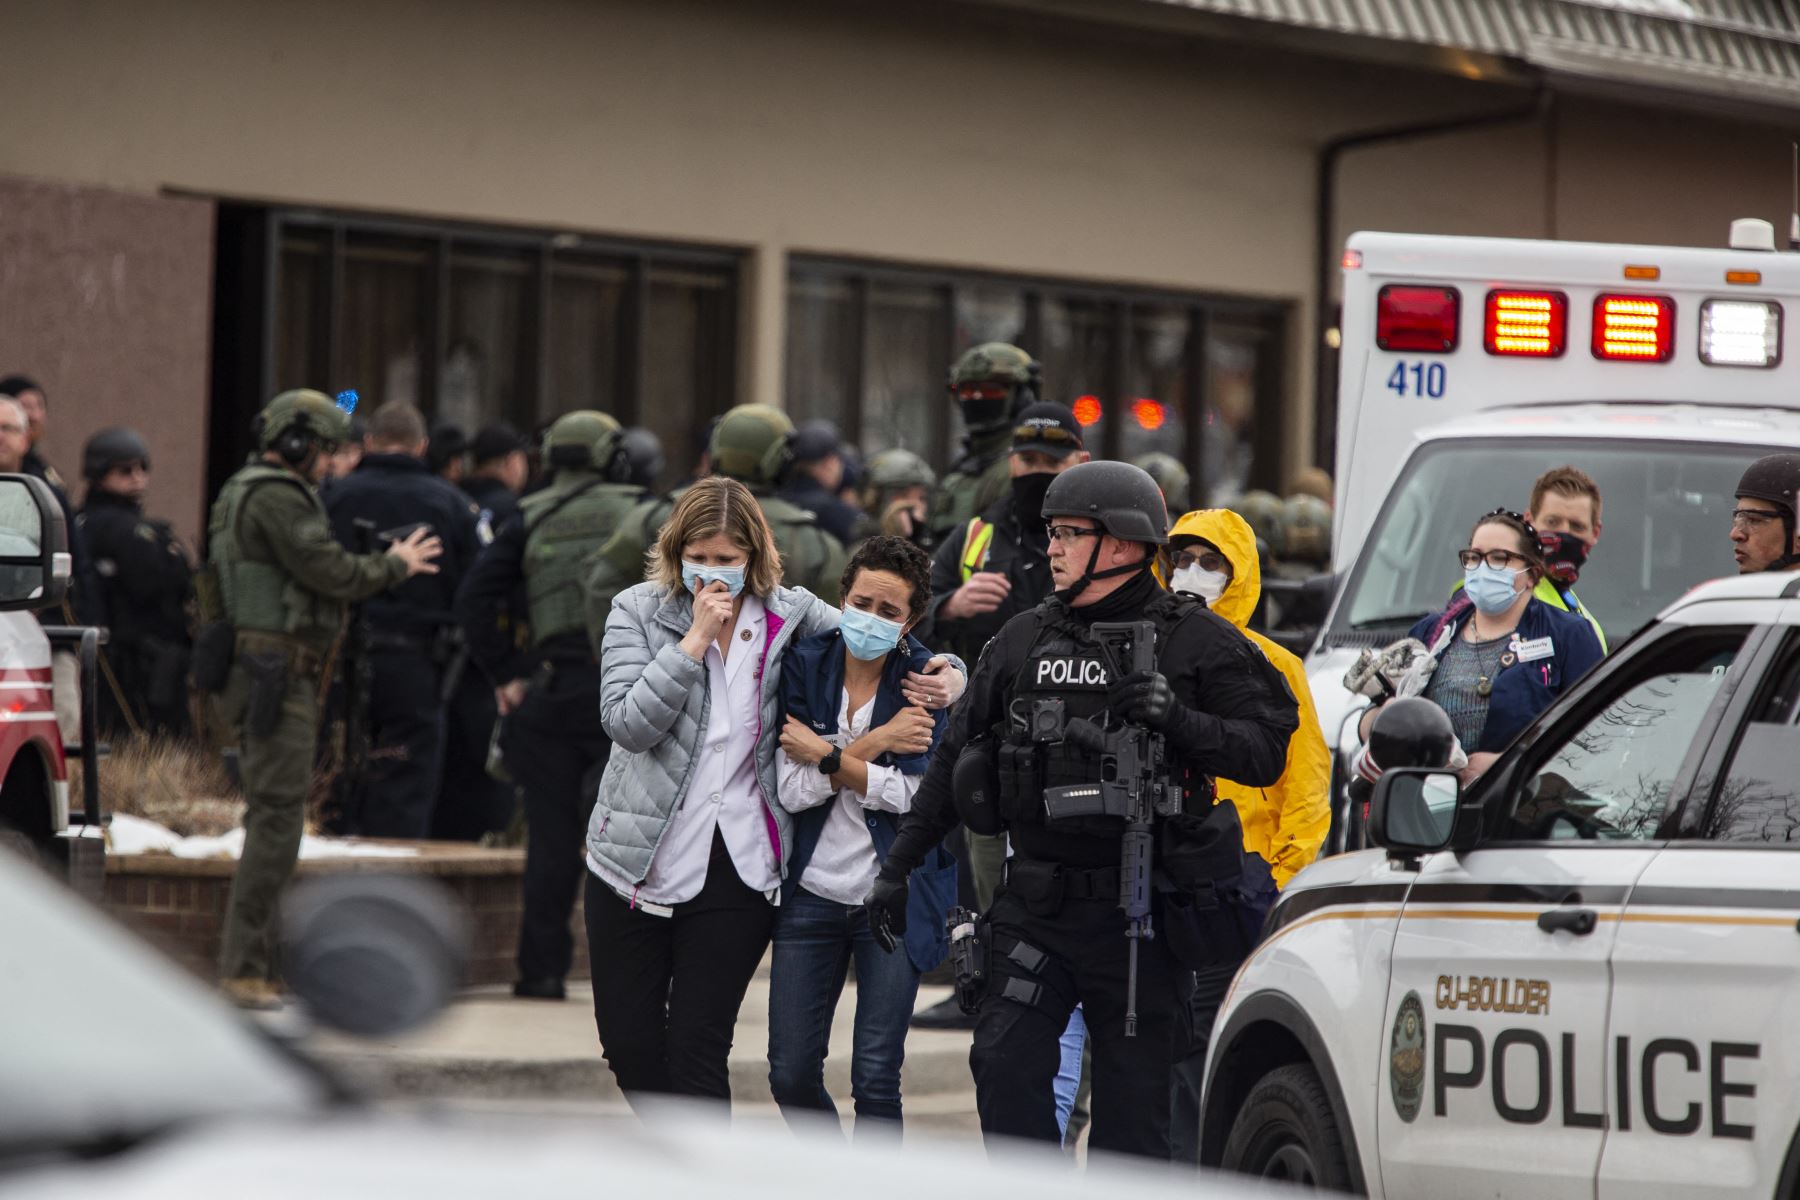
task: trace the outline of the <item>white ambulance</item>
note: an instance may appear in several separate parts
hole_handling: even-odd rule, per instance
[[[1734,571],[1728,536],[1734,487],[1744,467],[1762,454],[1800,448],[1800,354],[1786,356],[1787,314],[1800,314],[1800,254],[1776,252],[1768,223],[1744,220],[1733,224],[1729,250],[1371,233],[1356,233],[1345,249],[1333,568],[1341,578],[1333,605],[1305,662],[1326,737],[1341,757],[1353,750],[1355,717],[1365,703],[1342,688],[1342,675],[1361,650],[1399,639],[1419,617],[1442,608],[1462,574],[1455,557],[1478,516],[1499,506],[1524,511],[1534,479],[1548,468],[1572,463],[1596,479],[1604,498],[1602,534],[1575,590],[1615,647],[1695,582]],[[1340,785],[1332,848],[1360,845],[1360,813],[1347,813]]]
[[[1455,774],[1390,770],[1374,790],[1369,830],[1378,847],[1321,860],[1292,879],[1271,914],[1263,941],[1234,980],[1213,1028],[1203,1105],[1202,1162],[1376,1197],[1643,1200],[1800,1196],[1800,1026],[1792,1025],[1800,976],[1800,572],[1713,580],[1686,594],[1549,708],[1466,793]]]

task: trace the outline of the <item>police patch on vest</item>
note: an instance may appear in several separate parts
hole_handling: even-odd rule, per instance
[[[1409,991],[1400,1004],[1392,1030],[1390,1052],[1390,1087],[1395,1110],[1404,1123],[1412,1123],[1420,1112],[1425,1076],[1425,1017],[1421,999],[1417,991]]]
[[[1034,660],[1030,669],[1030,680],[1033,690],[1077,690],[1100,691],[1106,688],[1108,681],[1104,663],[1100,659],[1091,657],[1051,655]]]

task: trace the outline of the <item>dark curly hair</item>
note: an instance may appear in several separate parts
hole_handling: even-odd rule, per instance
[[[915,621],[923,615],[931,597],[931,559],[927,553],[912,542],[902,537],[881,535],[869,538],[850,559],[841,578],[841,594],[847,597],[858,574],[864,570],[884,571],[896,575],[911,585],[910,618]]]

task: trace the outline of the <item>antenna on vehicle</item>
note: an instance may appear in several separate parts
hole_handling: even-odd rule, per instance
[[[1793,156],[1793,179],[1792,206],[1790,212],[1790,224],[1789,243],[1790,251],[1800,251],[1800,141],[1792,142]]]

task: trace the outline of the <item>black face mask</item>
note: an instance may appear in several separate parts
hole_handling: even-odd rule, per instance
[[[1006,425],[1010,421],[1011,401],[1007,397],[996,399],[972,399],[959,401],[961,414],[965,426],[972,432],[987,432]]]
[[[1566,588],[1574,585],[1589,554],[1589,544],[1572,535],[1560,533],[1543,533],[1538,536],[1548,576],[1559,586]]]
[[[1045,497],[1050,486],[1056,477],[1052,472],[1035,472],[1011,478],[1010,485],[1015,511],[1024,529],[1035,536],[1040,543],[1047,541],[1042,510]]]

